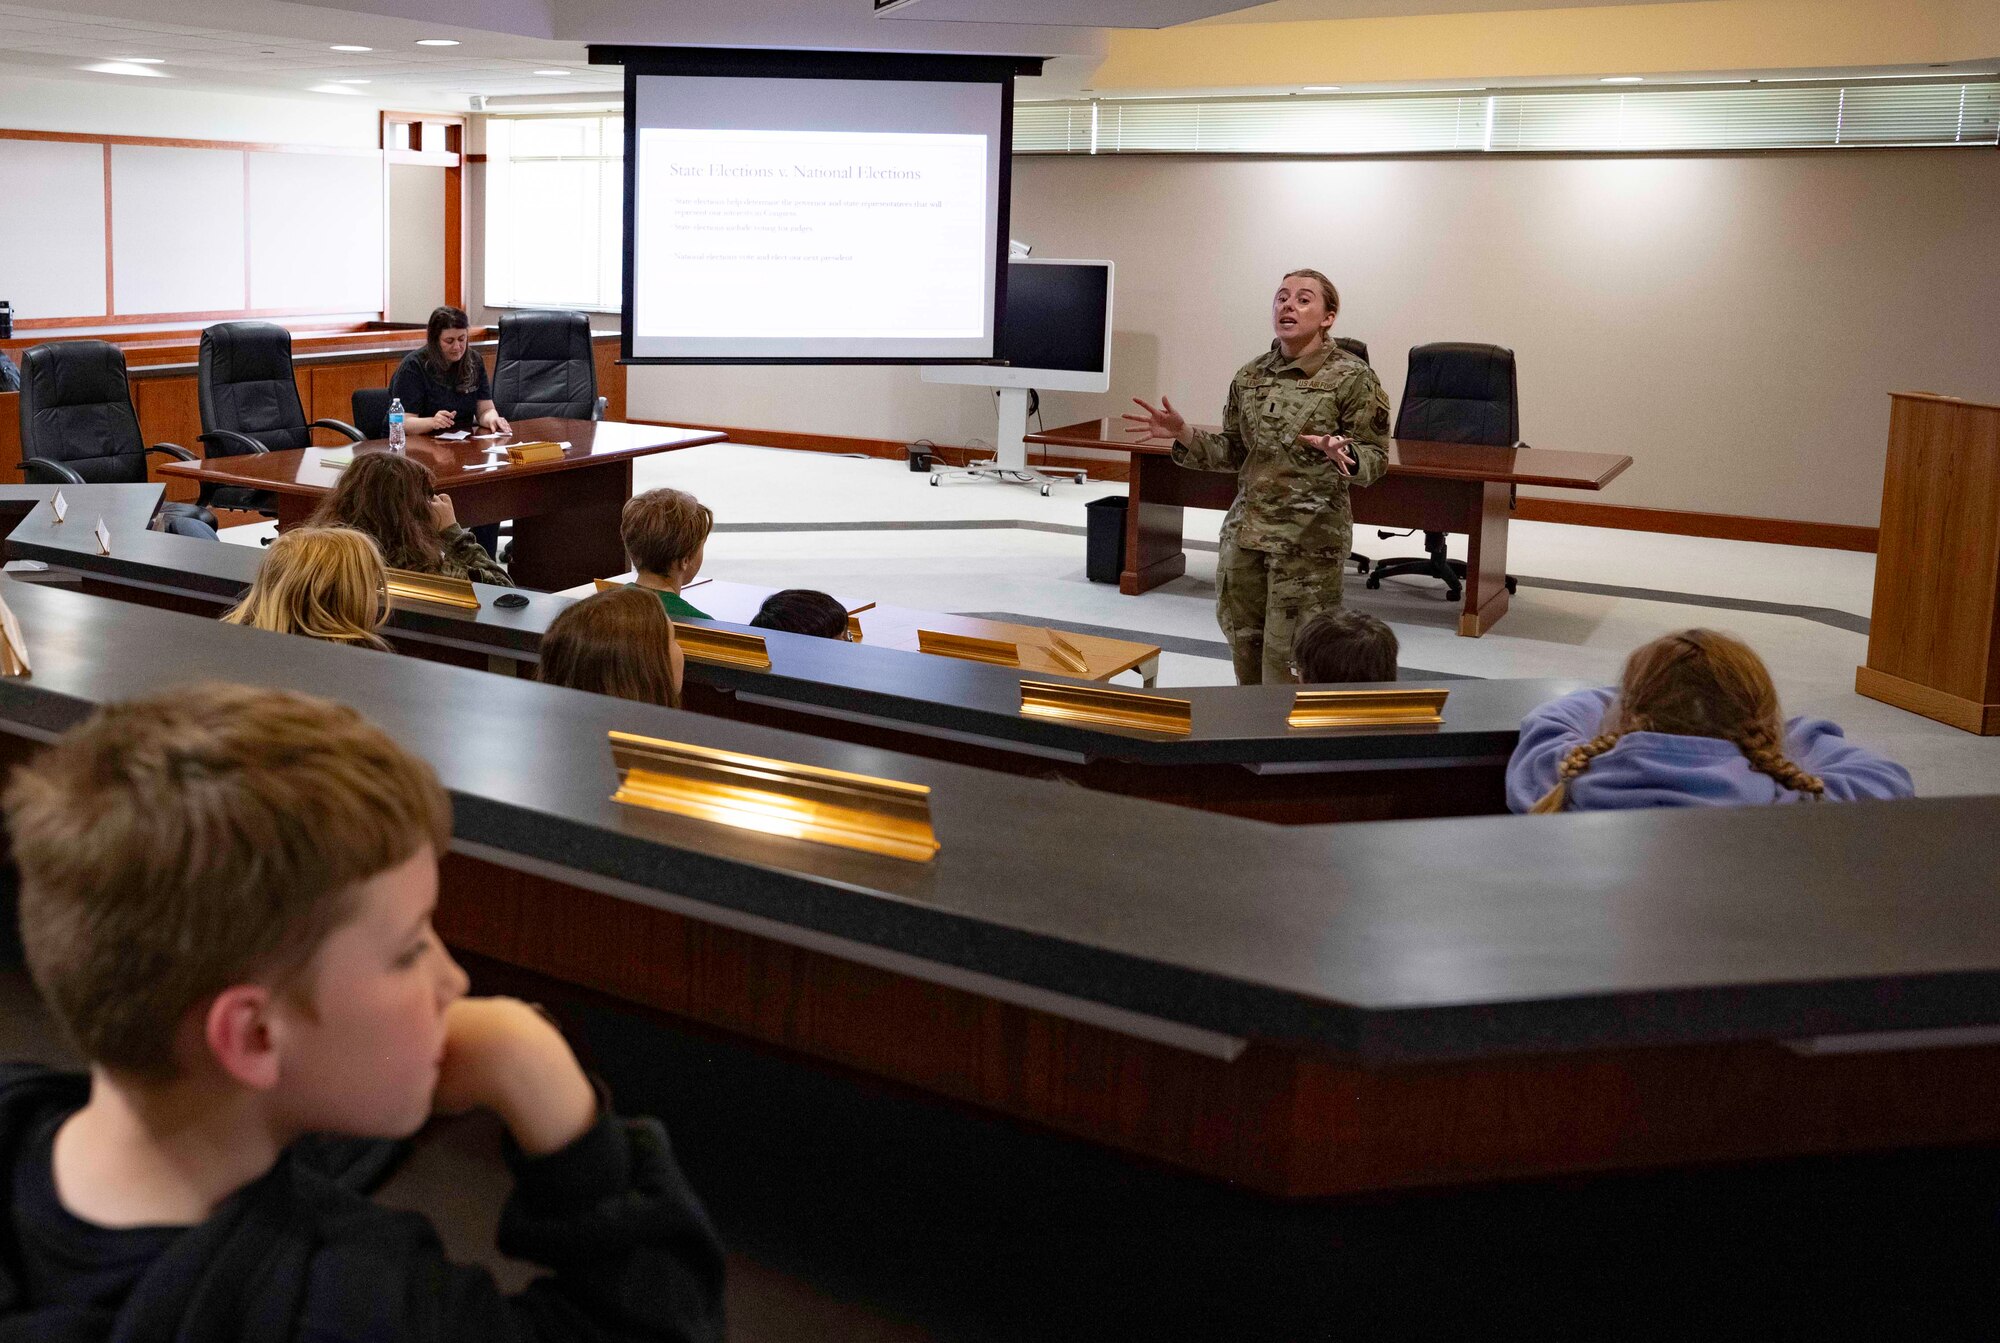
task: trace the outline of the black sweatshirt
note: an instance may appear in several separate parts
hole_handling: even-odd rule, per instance
[[[622,1120],[606,1110],[588,1132],[557,1153],[530,1160],[507,1144],[517,1184],[502,1213],[497,1244],[503,1252],[555,1270],[510,1298],[483,1269],[450,1263],[429,1221],[417,1213],[382,1208],[341,1184],[295,1146],[268,1173],[229,1196],[206,1221],[191,1227],[98,1228],[71,1215],[56,1198],[50,1159],[55,1130],[88,1098],[88,1078],[29,1066],[0,1067],[0,1174],[10,1213],[0,1232],[0,1342],[73,1343],[324,1343],[399,1340],[428,1343],[511,1343],[529,1340],[721,1340],[723,1254],[711,1224],[674,1161],[663,1128],[654,1120]]]

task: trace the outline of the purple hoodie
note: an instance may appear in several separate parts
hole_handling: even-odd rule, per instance
[[[1736,745],[1724,739],[1640,731],[1625,733],[1611,750],[1596,757],[1570,785],[1566,805],[1572,810],[1605,810],[1668,806],[1716,806],[1796,802],[1803,797],[1753,769]],[[1609,687],[1579,691],[1538,707],[1526,717],[1505,778],[1510,810],[1524,814],[1556,785],[1560,763],[1571,749],[1599,735],[1617,692]],[[1827,801],[1914,797],[1913,781],[1905,768],[1846,741],[1840,727],[1824,719],[1794,718],[1787,723],[1784,750],[1789,759],[1824,782]]]

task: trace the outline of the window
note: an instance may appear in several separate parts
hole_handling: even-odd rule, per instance
[[[621,310],[624,116],[491,117],[486,124],[485,305],[496,307],[546,307],[613,312]]]
[[[1618,91],[1509,91],[1340,97],[1168,98],[1025,103],[1016,109],[1014,152],[1088,154],[1137,152],[1312,155],[1535,152],[1610,153],[1901,146],[1994,145],[2000,133],[2000,82],[1926,79],[1867,83],[1779,83]]]

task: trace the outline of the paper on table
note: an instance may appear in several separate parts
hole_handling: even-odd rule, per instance
[[[491,432],[471,436],[477,439],[496,439],[500,438],[511,437],[511,433]]]
[[[472,436],[469,431],[459,430],[433,435],[439,441],[462,441]]]
[[[55,521],[59,524],[65,521],[67,508],[67,502],[60,488],[51,499],[51,506]]]
[[[100,517],[97,521],[93,530],[100,547],[100,553],[107,556],[111,554],[110,543],[110,534],[104,520]]]

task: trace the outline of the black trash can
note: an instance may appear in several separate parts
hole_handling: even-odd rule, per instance
[[[1120,580],[1125,552],[1128,500],[1127,496],[1109,496],[1086,503],[1087,523],[1087,548],[1086,571],[1089,581],[1116,585]]]

